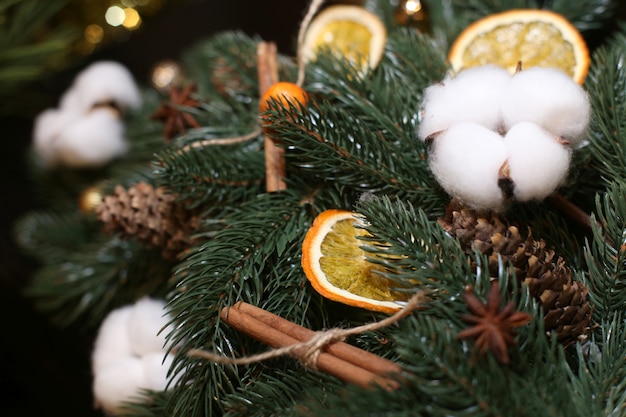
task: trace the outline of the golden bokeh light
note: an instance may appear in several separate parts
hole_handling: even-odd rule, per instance
[[[168,88],[173,85],[177,85],[182,79],[182,70],[179,64],[174,61],[168,60],[164,60],[156,64],[152,70],[151,79],[152,84],[158,89],[163,90]]]
[[[138,12],[134,9],[129,7],[123,10],[125,16],[122,25],[126,28],[132,30],[136,29],[140,26],[141,22],[141,18]]]
[[[102,41],[104,34],[104,30],[100,25],[94,24],[90,24],[85,28],[84,32],[84,36],[85,40],[91,44],[96,44]]]

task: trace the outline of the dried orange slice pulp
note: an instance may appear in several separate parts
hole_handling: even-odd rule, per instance
[[[302,265],[305,273],[315,290],[328,299],[349,305],[364,308],[369,310],[390,313],[397,311],[403,306],[395,301],[407,301],[409,295],[392,290],[390,281],[380,274],[383,268],[368,261],[365,252],[361,247],[366,243],[357,237],[369,235],[367,231],[357,226],[363,223],[363,219],[359,214],[344,210],[329,209],[319,214],[308,231],[303,242],[302,253]]]
[[[351,5],[333,5],[324,9],[315,16],[306,30],[301,48],[305,62],[314,60],[322,47],[327,47],[338,55],[344,57],[361,72],[365,71],[367,67],[374,68],[379,62],[382,57],[387,36],[386,29],[380,18],[363,7]]]
[[[558,68],[564,71],[578,83],[582,84],[587,74],[590,62],[589,53],[585,40],[575,26],[560,14],[548,10],[530,9],[516,9],[487,16],[475,22],[462,31],[451,46],[448,57],[453,70],[457,72],[465,68],[490,64],[496,64],[513,72],[521,60],[523,69],[535,66]]]

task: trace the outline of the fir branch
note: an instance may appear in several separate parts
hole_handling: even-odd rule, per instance
[[[234,336],[232,331],[220,323],[218,316],[221,309],[241,300],[264,307],[292,321],[310,326],[311,295],[305,284],[306,280],[299,265],[300,241],[311,220],[308,210],[300,204],[300,195],[286,194],[264,194],[232,211],[226,220],[228,225],[217,233],[213,239],[192,250],[189,255],[176,269],[180,290],[175,293],[170,303],[172,314],[180,329],[174,334],[168,336],[175,344],[179,344],[183,356],[179,357],[177,370],[183,370],[185,384],[178,388],[181,398],[177,400],[191,403],[199,397],[214,399],[221,398],[246,384],[252,374],[256,375],[265,367],[261,364],[250,366],[247,372],[235,377],[243,382],[234,382],[232,368],[210,363],[191,367],[192,359],[185,357],[183,353],[192,348],[208,349],[232,356],[238,352],[258,350],[258,344],[246,338]],[[210,405],[209,415],[224,407],[219,401]],[[319,318],[324,316],[321,310],[312,315]],[[201,416],[190,410],[189,416]]]
[[[626,400],[626,334],[624,330],[625,319],[622,311],[614,311],[607,320],[602,322],[597,337],[592,339],[588,344],[577,346],[577,369],[570,370],[570,378],[572,382],[572,389],[579,394],[573,398],[576,407],[581,415],[602,417],[609,416],[621,417],[626,416],[626,410],[623,406]]]
[[[49,23],[68,2],[67,0],[53,1],[39,0],[17,1],[7,0],[0,3],[0,13],[3,17],[3,23],[0,27],[0,102],[5,103],[1,107],[2,112],[15,111],[14,104],[11,95],[27,82],[32,82],[45,75],[47,71],[58,69],[64,65],[69,58],[72,44],[80,35],[80,31],[75,28],[62,27],[50,28]]]
[[[382,132],[371,129],[358,113],[327,103],[322,103],[316,108],[308,107],[306,117],[299,117],[293,113],[288,114],[284,109],[276,109],[268,116],[268,120],[280,143],[287,150],[285,154],[288,165],[295,171],[288,176],[293,175],[312,178],[315,184],[330,181],[361,191],[373,191],[401,195],[414,200],[441,207],[442,203],[431,190],[440,188],[430,174],[420,144],[413,140],[412,146],[398,141],[393,136],[388,138]]]
[[[586,88],[590,93],[590,99],[592,107],[592,116],[590,128],[590,142],[588,146],[593,157],[589,169],[596,171],[600,174],[604,183],[608,183],[615,178],[626,178],[626,67],[622,64],[626,58],[626,43],[615,40],[611,46],[603,46],[594,53],[592,67],[586,83]]]
[[[357,209],[368,221],[367,230],[373,237],[364,239],[364,250],[372,254],[370,261],[383,266],[387,272],[385,277],[399,284],[398,292],[403,287],[416,287],[437,298],[437,294],[460,294],[469,283],[468,278],[473,275],[465,253],[456,240],[450,238],[440,225],[432,219],[420,208],[416,209],[398,200],[393,201],[387,197],[363,199],[357,204]]]
[[[228,395],[224,400],[226,412],[224,416],[231,416],[264,417],[273,415],[280,416],[288,416],[302,408],[298,403],[304,397],[321,398],[327,390],[336,391],[342,390],[342,386],[337,379],[316,373],[306,372],[300,372],[296,373],[283,371],[278,371],[271,375],[265,375],[263,379],[253,381],[244,388],[235,393]],[[250,407],[251,403],[255,405]]]
[[[53,210],[32,211],[26,214],[16,221],[14,228],[17,241],[22,249],[31,256],[43,263],[54,262],[64,258],[66,253],[79,251],[98,234],[101,225],[94,221],[84,221],[84,215],[73,207],[64,210],[57,207]]]
[[[622,182],[615,182],[609,188],[605,194],[596,196],[597,215],[592,215],[592,224],[593,240],[585,244],[584,253],[588,268],[587,286],[589,287],[589,299],[595,309],[594,315],[598,315],[599,320],[608,321],[613,312],[626,310],[626,246],[624,242],[624,225],[623,220],[626,215],[626,185]]]
[[[376,73],[374,82],[382,83],[386,80],[392,80],[391,90],[396,94],[402,94],[400,102],[404,105],[404,109],[396,110],[394,119],[398,122],[407,123],[402,119],[408,115],[415,116],[417,108],[416,103],[421,102],[423,90],[430,85],[440,82],[445,76],[448,69],[445,54],[432,38],[406,28],[402,28],[390,34],[386,48],[380,71]],[[378,88],[372,89],[379,92]]]
[[[257,36],[249,36],[240,31],[231,31],[217,34],[206,40],[197,44],[185,52],[182,59],[184,66],[188,71],[187,77],[197,81],[199,89],[199,94],[208,100],[213,99],[224,100],[229,103],[254,104],[256,109],[256,99],[258,99],[258,82],[256,60],[256,48],[261,39]],[[280,80],[295,80],[295,66],[292,59],[279,55]]]
[[[39,310],[46,313],[55,324],[60,327],[76,326],[88,329],[94,329],[113,309],[132,302],[143,295],[152,295],[163,294],[172,264],[162,260],[158,251],[147,251],[137,244],[115,238],[96,236],[79,251],[64,253],[64,257],[49,261],[37,271],[25,292],[33,301]]]
[[[186,152],[182,152],[177,148],[166,149],[157,155],[155,174],[160,184],[179,195],[181,200],[187,201],[190,207],[211,206],[219,206],[247,200],[254,195],[258,194],[262,189],[264,174],[264,154],[257,141],[227,146],[208,146],[190,149]]]
[[[610,19],[614,17],[618,4],[618,0],[593,0],[589,1],[579,0],[574,1],[568,0],[543,0],[543,8],[548,8],[563,15],[575,26],[582,32],[599,29],[603,27]]]

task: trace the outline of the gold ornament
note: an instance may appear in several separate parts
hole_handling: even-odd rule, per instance
[[[401,0],[397,6],[395,18],[397,23],[400,25],[417,28],[421,32],[426,33],[430,32],[430,21],[427,4],[421,0]]]
[[[80,210],[85,214],[89,214],[94,212],[96,208],[103,200],[103,192],[101,186],[97,185],[86,188],[80,195],[78,201],[78,205]]]

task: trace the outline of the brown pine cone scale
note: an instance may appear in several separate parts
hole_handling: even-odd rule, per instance
[[[150,249],[155,248],[161,248],[163,257],[167,259],[175,259],[179,253],[190,247],[193,242],[192,235],[199,225],[199,216],[195,213],[188,210],[180,203],[176,201],[176,196],[168,193],[162,188],[156,188],[146,182],[140,182],[127,189],[120,185],[116,186],[112,195],[105,196],[102,202],[96,209],[97,218],[104,223],[104,233],[118,234],[124,238],[134,238]]]
[[[524,237],[517,227],[509,224],[507,220],[493,213],[485,214],[466,208],[451,205],[446,216],[438,222],[451,235],[459,240],[463,248],[469,253],[477,250],[488,257],[490,275],[497,279],[500,256],[505,265],[510,264],[519,282],[527,284],[530,294],[541,304],[544,314],[544,329],[549,335],[556,334],[559,342],[565,345],[586,339],[590,330],[590,324],[592,316],[592,309],[587,297],[587,289],[582,283],[573,281],[573,273],[562,258],[557,256],[554,250],[547,248],[544,240],[535,240],[530,229]]]

